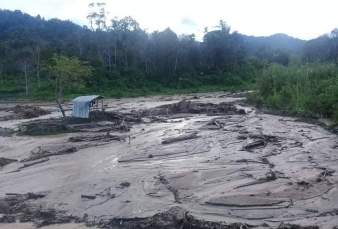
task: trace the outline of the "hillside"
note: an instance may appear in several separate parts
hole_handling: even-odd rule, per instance
[[[262,46],[269,46],[273,49],[277,49],[286,50],[289,52],[294,53],[299,53],[302,49],[306,42],[306,41],[286,35],[287,34],[273,34],[275,35],[267,36],[268,37],[261,36],[259,37],[243,35],[243,39],[251,53],[253,54],[257,52]]]
[[[93,93],[116,97],[164,93],[231,90],[246,90],[252,88],[261,70],[273,63],[281,64],[285,66],[289,64],[291,54],[302,55],[304,46],[307,60],[316,60],[319,52],[313,44],[284,34],[277,34],[267,37],[255,37],[231,32],[230,27],[223,20],[216,26],[218,30],[211,31],[206,33],[202,42],[197,42],[194,35],[180,35],[168,28],[163,31],[146,32],[133,17],[127,17],[110,21],[103,21],[97,18],[98,13],[92,15],[93,28],[82,27],[70,21],[64,21],[57,19],[46,20],[39,16],[33,17],[20,11],[0,10],[0,94],[24,93],[28,96],[48,98],[55,98],[58,90],[68,96],[76,94]],[[63,59],[78,66],[87,65],[86,78],[82,74],[71,74],[63,80],[62,85],[58,85],[61,81],[58,75],[51,71],[57,69],[56,62]],[[335,57],[332,53],[324,54],[323,60],[330,60]],[[327,38],[330,44],[332,38]],[[74,75],[79,76],[73,79]]]

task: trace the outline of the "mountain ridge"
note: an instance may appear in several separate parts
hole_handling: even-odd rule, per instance
[[[87,26],[82,26],[72,21],[68,20],[62,20],[55,18],[50,19],[46,20],[39,15],[35,16],[35,17],[22,11],[18,10],[13,11],[0,9],[0,17],[2,24],[0,21],[0,40],[3,40],[7,36],[3,36],[5,32],[10,32],[18,27],[22,30],[24,25],[30,25],[29,31],[23,31],[23,34],[28,33],[28,34],[35,33],[34,37],[39,36],[44,36],[45,39],[52,39],[50,35],[45,33],[53,33],[47,28],[46,24],[58,28],[59,32],[58,37],[60,39],[66,35],[66,33],[73,32],[76,30],[80,30],[87,29]],[[250,54],[254,55],[261,48],[265,46],[271,47],[273,49],[284,49],[291,53],[299,53],[303,47],[306,41],[298,38],[293,37],[283,33],[278,33],[268,36],[256,36],[243,34],[239,33],[247,47]],[[19,20],[11,20],[11,17],[19,17]],[[39,23],[39,21],[46,23]]]

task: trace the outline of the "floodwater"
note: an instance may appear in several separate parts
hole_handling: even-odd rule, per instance
[[[83,217],[86,213],[91,220],[97,222],[117,218],[147,217],[166,210],[174,206],[180,206],[196,217],[207,220],[233,222],[244,222],[254,225],[268,224],[272,226],[277,225],[281,222],[305,225],[318,225],[322,228],[331,228],[338,225],[338,191],[337,187],[338,153],[338,138],[321,127],[291,118],[263,114],[250,107],[245,107],[249,112],[245,115],[230,115],[210,116],[203,114],[193,114],[164,123],[143,123],[134,125],[130,132],[121,134],[130,137],[130,141],[113,141],[103,145],[81,149],[74,153],[50,157],[49,161],[25,168],[18,172],[14,172],[22,163],[13,163],[0,168],[0,197],[4,197],[6,193],[45,192],[47,197],[30,201],[31,205],[65,211],[69,215]],[[0,157],[22,160],[38,147],[45,146],[56,146],[64,144],[69,137],[77,134],[64,134],[55,136],[41,137],[18,136],[8,137],[0,137]],[[121,112],[128,112],[132,110],[149,109],[160,105],[178,102],[184,98],[190,99],[189,95],[115,100],[106,100],[107,110],[117,110]],[[194,102],[213,103],[240,101],[240,99],[225,96],[221,93],[199,94],[200,99]],[[162,139],[197,132],[198,138],[165,145],[161,143]],[[274,140],[266,140],[266,144],[259,147],[244,149],[247,144],[256,141],[251,135],[270,136]],[[0,126],[14,128],[19,124],[28,120],[0,121]],[[32,224],[0,224],[0,229],[11,228],[31,228]],[[52,225],[45,228],[84,228],[81,224]],[[213,119],[222,124],[221,128],[208,125]],[[61,115],[55,112],[39,118],[57,117]],[[95,195],[96,199],[83,199],[80,195]],[[47,103],[41,105],[53,110],[53,106]],[[120,185],[127,182],[130,186]],[[71,109],[71,104],[65,107]]]

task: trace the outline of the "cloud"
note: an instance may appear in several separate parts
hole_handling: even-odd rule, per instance
[[[192,19],[188,17],[183,17],[181,20],[181,24],[191,26],[197,26],[197,23]]]

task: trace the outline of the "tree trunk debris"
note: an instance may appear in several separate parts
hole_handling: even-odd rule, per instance
[[[65,111],[62,106],[58,99],[56,101],[58,105],[60,110],[62,113],[63,117],[66,117],[65,112]]]
[[[90,199],[96,199],[96,196],[90,195],[81,195],[81,198]]]
[[[48,158],[38,161],[26,164],[25,164],[22,166],[17,169],[20,169],[26,168],[37,164],[43,163],[49,161],[49,158]]]
[[[163,139],[162,144],[169,144],[177,142],[182,141],[198,138],[199,136],[198,137],[197,133],[193,133],[191,134],[182,135],[180,136],[167,138]]]

